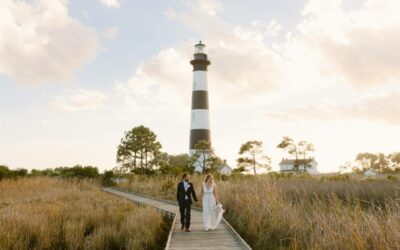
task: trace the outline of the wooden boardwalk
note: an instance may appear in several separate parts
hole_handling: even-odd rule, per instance
[[[251,249],[247,244],[223,218],[220,224],[215,230],[207,232],[203,230],[202,213],[199,209],[192,209],[191,214],[191,232],[181,231],[179,208],[176,203],[139,194],[111,188],[104,188],[103,190],[110,193],[129,199],[133,201],[155,207],[164,211],[172,213],[176,215],[174,220],[173,227],[170,233],[170,237],[167,244],[166,249],[176,250],[215,249]]]

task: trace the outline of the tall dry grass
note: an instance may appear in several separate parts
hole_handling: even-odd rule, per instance
[[[101,191],[99,186],[90,182],[57,179],[53,178],[27,178],[15,180],[4,180],[0,182],[0,249],[158,249],[165,239],[165,223],[161,215],[155,210],[150,208],[138,207],[128,201],[112,196]]]
[[[221,203],[228,209],[225,216],[229,221],[254,249],[400,249],[400,182],[387,180],[360,180],[354,179],[338,181],[331,181],[309,178],[274,179],[267,176],[243,176],[224,181],[218,182]],[[135,177],[131,183],[122,184],[122,187],[160,197],[174,200],[176,183],[180,180],[172,177]],[[195,176],[192,180],[196,189],[199,190],[202,177]]]

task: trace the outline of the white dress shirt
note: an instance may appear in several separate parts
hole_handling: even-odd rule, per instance
[[[185,191],[186,192],[189,187],[189,185],[187,181],[185,181],[183,182]],[[185,195],[185,199],[188,199],[188,197],[189,196]]]

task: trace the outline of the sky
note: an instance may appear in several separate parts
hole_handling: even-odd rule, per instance
[[[265,152],[272,158],[273,169],[277,169],[279,161],[288,155],[275,147],[285,135],[291,137],[296,141],[305,140],[315,145],[314,155],[320,172],[338,171],[340,165],[355,158],[359,152],[390,153],[400,150],[400,5],[399,0],[290,0],[272,1],[250,0],[178,0],[174,1],[114,0],[28,0],[22,1],[0,0],[0,163],[13,168],[42,169],[79,164],[97,166],[100,170],[115,168],[116,148],[125,131],[142,124],[154,131],[166,152],[173,154],[188,152],[189,143],[192,70],[189,62],[193,56],[194,44],[200,40],[207,45],[206,50],[211,62],[208,72],[211,132],[212,144],[216,153],[234,167],[240,145],[249,140],[263,140]]]

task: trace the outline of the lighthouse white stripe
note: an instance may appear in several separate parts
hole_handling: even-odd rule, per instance
[[[209,121],[209,111],[204,109],[195,109],[191,111],[191,129],[208,129],[210,128]]]
[[[208,90],[207,77],[207,71],[204,71],[200,70],[198,71],[194,71],[193,74],[193,91],[200,90],[206,91]]]

